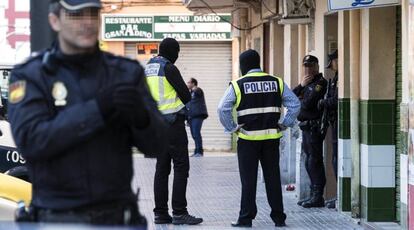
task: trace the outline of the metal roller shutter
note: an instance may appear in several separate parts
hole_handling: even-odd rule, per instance
[[[187,81],[192,77],[197,79],[200,87],[204,90],[209,117],[204,123],[202,128],[203,146],[206,151],[231,151],[231,135],[225,134],[224,130],[219,121],[217,113],[217,109],[219,102],[232,78],[232,47],[230,42],[216,43],[181,43],[180,56],[176,64],[180,71],[185,81]],[[194,143],[188,128],[189,148],[194,149]]]
[[[186,82],[192,77],[197,79],[200,87],[204,90],[209,115],[208,119],[204,122],[202,129],[203,145],[205,151],[230,151],[232,147],[232,142],[231,135],[223,133],[225,132],[219,121],[217,113],[217,109],[219,102],[232,78],[232,47],[231,42],[211,42],[193,43],[180,43],[180,55],[176,64]],[[135,59],[137,57],[136,52],[136,42],[127,42],[125,45],[125,56]],[[189,143],[189,149],[194,149],[194,142],[191,136],[190,130],[187,128]]]

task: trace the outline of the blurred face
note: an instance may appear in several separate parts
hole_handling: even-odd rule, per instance
[[[49,14],[49,21],[54,31],[56,31],[58,34],[59,41],[62,47],[74,52],[75,53],[83,53],[95,48],[98,39],[100,19],[100,10],[97,8],[86,8],[81,10],[75,11],[69,11],[65,9],[61,9],[59,15]]]
[[[187,82],[187,86],[189,90],[190,88],[190,90],[194,88],[194,83],[190,80]]]
[[[319,65],[315,63],[308,63],[303,65],[305,76],[313,76],[319,73]]]
[[[338,59],[333,59],[335,60],[332,60],[330,68],[334,71],[336,71],[334,72],[338,71]]]

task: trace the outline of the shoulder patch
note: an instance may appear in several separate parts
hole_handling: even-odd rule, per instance
[[[322,87],[322,86],[318,84],[317,86],[316,84],[315,91],[317,92],[321,91]]]
[[[26,81],[22,80],[21,81],[17,81],[9,85],[9,101],[11,104],[15,104],[21,102],[24,98],[26,94]]]

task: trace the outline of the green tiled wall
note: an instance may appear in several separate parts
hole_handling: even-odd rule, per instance
[[[339,201],[339,210],[345,212],[350,212],[351,210],[351,178],[343,178],[339,177]]]
[[[341,139],[350,139],[350,99],[348,98],[340,98],[338,102],[338,112],[339,136],[337,136]]]
[[[395,221],[395,188],[368,188],[361,185],[361,210],[362,218],[366,219],[368,222],[385,221]]]
[[[361,100],[360,103],[360,133],[361,143],[369,145],[395,145],[395,136],[394,132],[395,126],[395,100]]]

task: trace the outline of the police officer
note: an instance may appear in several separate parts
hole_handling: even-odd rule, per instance
[[[338,133],[337,120],[338,112],[337,114],[338,104],[338,89],[337,85],[338,79],[338,54],[336,49],[335,51],[328,55],[328,64],[326,68],[328,68],[335,72],[335,75],[331,82],[329,86],[328,94],[327,94],[325,99],[319,100],[318,105],[318,109],[321,111],[327,110],[328,120],[331,127],[332,145],[333,150],[332,161],[332,166],[334,170],[335,176],[336,181],[337,179],[337,174],[338,168],[337,164],[338,152]],[[331,208],[335,208],[336,198],[326,201],[326,207]]]
[[[152,95],[158,104],[158,108],[169,125],[168,131],[169,147],[167,152],[160,154],[157,158],[156,171],[154,181],[154,186],[155,206],[154,211],[155,217],[154,222],[157,224],[166,224],[170,223],[177,224],[198,224],[202,222],[202,218],[197,218],[188,214],[187,207],[186,190],[189,173],[189,164],[188,141],[185,126],[185,104],[191,100],[191,95],[178,69],[174,64],[178,58],[180,49],[179,44],[175,39],[167,38],[161,41],[159,55],[151,59],[146,66],[146,78]],[[171,160],[174,164],[174,176],[172,198],[173,217],[170,216],[168,210],[168,180],[171,169]]]
[[[242,187],[241,206],[239,216],[237,221],[232,223],[232,227],[252,227],[252,221],[257,214],[256,195],[258,164],[260,162],[263,169],[263,174],[265,179],[266,191],[269,204],[272,210],[270,215],[276,226],[285,226],[285,222],[286,216],[284,212],[280,177],[279,160],[279,140],[282,136],[282,131],[289,127],[293,126],[300,109],[300,103],[298,99],[283,81],[282,79],[275,77],[263,72],[260,68],[260,56],[256,51],[252,50],[244,51],[240,56],[240,66],[243,77],[237,80],[232,81],[219,105],[218,111],[221,123],[225,127],[225,131],[229,133],[235,133],[239,136],[237,148],[240,175]],[[286,117],[279,123],[282,106],[288,107]],[[234,107],[237,111],[237,125],[233,120],[232,113]]]
[[[310,55],[306,55],[303,60],[303,66],[305,75],[301,83],[293,91],[299,98],[301,102],[301,110],[298,119],[301,123],[299,125],[302,131],[302,150],[306,155],[305,167],[310,178],[311,182],[311,195],[309,198],[299,201],[298,204],[306,208],[317,207],[323,207],[324,205],[323,193],[326,182],[323,160],[323,140],[324,138],[320,130],[320,123],[322,112],[318,110],[317,106],[320,99],[323,99],[325,92],[326,92],[327,82],[319,71],[319,63],[317,57]]]
[[[135,146],[145,153],[158,153],[163,151],[166,126],[155,104],[146,87],[144,70],[137,62],[99,51],[98,38],[101,1],[97,0],[61,0],[50,3],[49,23],[57,34],[57,41],[49,50],[42,52],[24,63],[16,66],[11,75],[9,94],[9,115],[12,131],[17,147],[27,161],[33,191],[31,206],[30,220],[41,222],[53,222],[86,223],[100,225],[120,225],[139,226],[145,225],[145,220],[139,213],[137,203],[137,195],[132,191],[133,163],[131,147]]]

